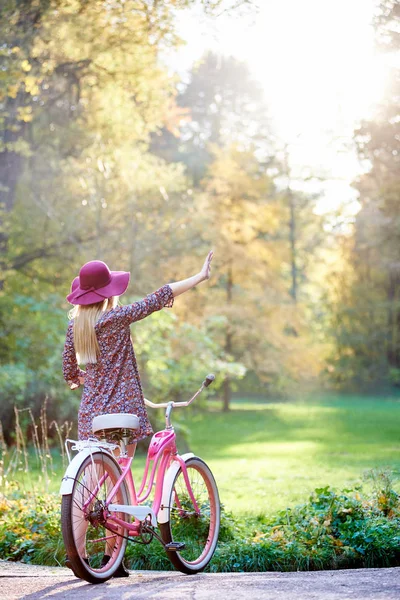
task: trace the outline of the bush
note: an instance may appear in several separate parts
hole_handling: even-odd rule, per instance
[[[308,502],[300,506],[282,511],[274,518],[255,521],[252,535],[244,536],[230,544],[219,544],[216,557],[211,566],[211,571],[258,571],[277,570],[281,571],[393,566],[400,564],[400,508],[399,495],[391,488],[389,476],[383,472],[371,474],[375,484],[373,494],[366,497],[361,495],[361,488],[337,492],[328,487],[316,489]]]
[[[20,492],[17,487],[8,485],[0,495],[0,558],[12,561],[20,561],[34,564],[63,566],[65,559],[65,551],[60,528],[60,496],[53,494],[38,494],[30,492]]]
[[[210,572],[245,571],[283,571],[400,566],[400,508],[399,495],[392,488],[389,475],[385,471],[371,474],[374,485],[373,493],[363,496],[361,488],[337,492],[328,486],[316,489],[307,503],[281,512],[273,518],[255,517],[245,522],[223,510],[220,540],[214,557],[208,568]],[[60,528],[60,497],[53,494],[41,495],[20,491],[14,486],[9,486],[0,497],[0,558],[46,565],[64,565],[65,553]],[[155,541],[149,545],[129,544],[126,553],[126,565],[132,569],[170,570],[171,566],[161,545]]]

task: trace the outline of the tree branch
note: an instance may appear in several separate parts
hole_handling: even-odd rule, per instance
[[[9,265],[9,269],[19,270],[26,265],[31,262],[38,259],[45,258],[58,255],[58,251],[68,245],[73,244],[87,243],[94,240],[97,236],[93,234],[87,238],[79,238],[75,237],[66,239],[61,242],[58,242],[45,247],[37,248],[29,252],[23,253],[13,259]]]

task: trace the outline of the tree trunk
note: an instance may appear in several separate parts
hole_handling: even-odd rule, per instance
[[[290,216],[289,226],[290,236],[291,260],[291,291],[290,293],[294,301],[297,302],[297,259],[296,236],[296,222],[295,205],[295,201],[292,193],[290,189],[288,189],[289,200]]]
[[[291,275],[291,279],[290,294],[296,304],[297,300],[298,275],[297,264],[297,241],[296,237],[297,233],[296,228],[296,218],[295,195],[292,191],[290,186],[291,178],[288,155],[287,149],[286,147],[284,158],[284,171],[287,178],[286,197],[289,210],[289,233],[290,253]]]
[[[400,367],[400,311],[398,305],[399,304],[398,293],[399,276],[396,272],[395,282],[394,301],[393,329],[394,347],[394,365],[398,370]]]
[[[223,412],[228,412],[230,408],[231,394],[231,389],[230,380],[229,376],[227,376],[224,382],[223,387]]]
[[[393,273],[389,270],[389,284],[387,293],[388,303],[388,325],[387,348],[387,359],[390,366],[393,366],[395,362],[395,337],[394,312],[395,286],[395,278]]]
[[[21,99],[18,97],[14,99],[8,98],[6,104],[6,112],[9,116],[4,121],[2,136],[2,144],[5,150],[0,153],[0,290],[3,289],[5,274],[8,268],[7,258],[8,242],[8,215],[14,206],[17,183],[23,168],[25,158],[16,152],[6,149],[17,141],[25,133],[26,127],[24,127],[22,122],[18,122],[17,113],[19,106],[21,106]]]

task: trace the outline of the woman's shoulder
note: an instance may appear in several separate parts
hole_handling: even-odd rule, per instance
[[[96,323],[95,328],[99,328],[107,324],[120,322],[123,323],[124,311],[124,306],[119,305],[111,309],[105,313],[100,318]]]
[[[73,320],[69,320],[68,323],[66,330],[66,343],[69,343],[73,341]]]

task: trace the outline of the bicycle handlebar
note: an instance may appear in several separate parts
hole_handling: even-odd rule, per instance
[[[215,377],[213,374],[209,374],[205,379],[202,384],[200,388],[193,396],[190,400],[183,402],[174,402],[158,403],[154,403],[149,400],[144,398],[145,405],[152,408],[167,408],[172,405],[172,407],[185,407],[192,403],[198,395],[202,392],[205,387],[207,387],[214,381]]]

